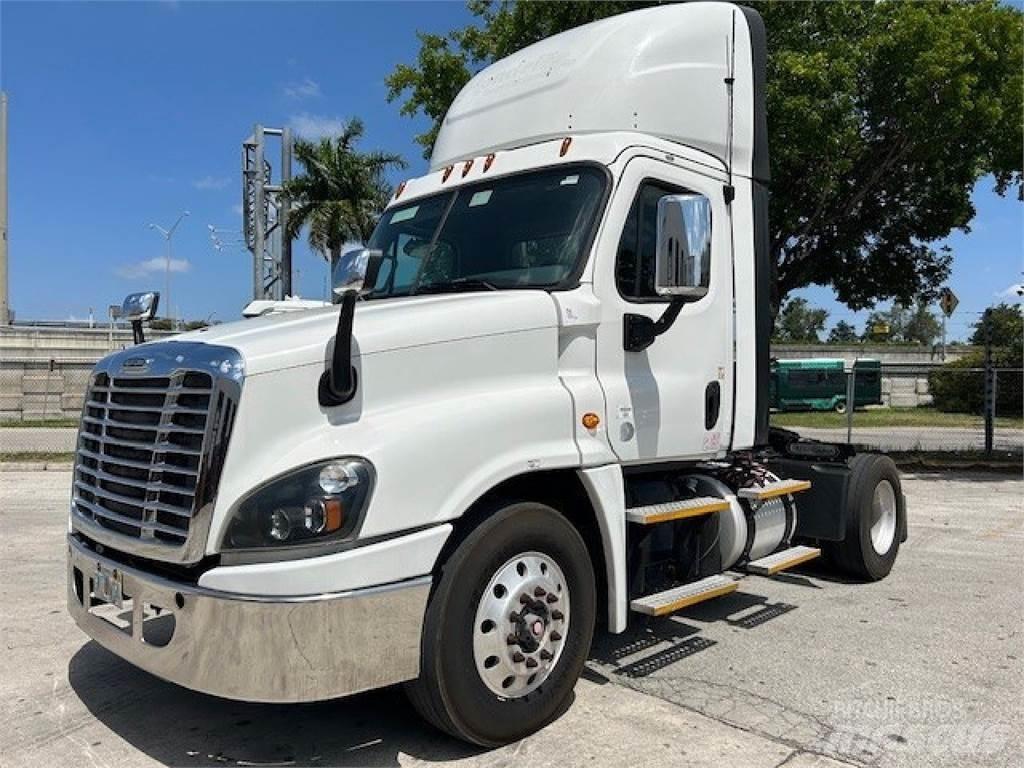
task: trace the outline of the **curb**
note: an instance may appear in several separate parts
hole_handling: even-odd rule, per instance
[[[46,471],[70,471],[73,463],[64,461],[44,462],[16,462],[0,462],[0,473],[7,472]]]

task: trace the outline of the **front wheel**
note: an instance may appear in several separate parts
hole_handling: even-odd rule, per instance
[[[844,399],[840,399],[835,402],[834,407],[834,411],[838,414],[845,414],[847,409],[847,404]]]
[[[518,740],[543,727],[566,707],[590,649],[596,609],[595,580],[587,548],[577,530],[557,511],[542,504],[527,502],[506,504],[469,533],[442,567],[440,579],[428,606],[423,635],[420,678],[406,687],[413,705],[429,722],[457,737],[482,746],[495,746]]]

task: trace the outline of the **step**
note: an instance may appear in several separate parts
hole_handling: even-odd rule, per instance
[[[721,574],[717,574],[700,580],[636,599],[630,602],[631,610],[649,616],[661,616],[669,614],[688,606],[735,591],[738,587],[738,580]]]
[[[767,576],[773,575],[820,556],[821,552],[819,548],[800,545],[776,552],[760,559],[747,563],[745,570],[749,573]]]
[[[728,501],[715,497],[699,497],[638,507],[628,508],[626,512],[627,520],[634,523],[649,525],[669,521],[702,516],[726,510],[730,507]]]
[[[752,486],[739,489],[737,493],[738,497],[753,501],[762,502],[770,499],[792,494],[807,490],[811,487],[811,482],[806,480],[779,480],[760,486]]]

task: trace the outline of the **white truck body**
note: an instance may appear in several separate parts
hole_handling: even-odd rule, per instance
[[[455,100],[438,138],[429,174],[402,184],[381,223],[419,216],[418,203],[466,189],[470,207],[488,205],[491,184],[544,170],[571,187],[585,174],[600,186],[600,201],[569,275],[556,286],[372,297],[356,304],[351,341],[357,388],[349,402],[325,407],[316,392],[336,346],[337,307],[286,312],[213,327],[115,354],[98,364],[83,423],[70,524],[69,604],[78,623],[97,640],[139,666],[189,687],[252,701],[298,701],[332,697],[418,677],[424,616],[441,567],[484,499],[535,482],[575,483],[583,495],[604,602],[598,611],[612,633],[625,629],[631,600],[627,498],[630,473],[718,462],[765,444],[767,425],[767,255],[764,248],[767,165],[763,96],[763,29],[756,14],[722,3],[691,3],[630,13],[552,37],[482,70]],[[132,502],[106,469],[109,445],[118,446],[115,398],[130,396],[133,377],[168,377],[173,390],[187,369],[209,372],[213,395],[230,404],[226,416],[211,413],[198,454],[198,479],[184,532],[160,532],[165,475],[149,469],[141,502]],[[620,243],[641,190],[650,184],[707,198],[711,212],[711,259],[706,296],[686,305],[663,335],[641,352],[624,349],[623,316],[662,317],[668,299],[622,295]],[[234,515],[257,490],[297,470],[339,457],[357,457],[372,467],[368,500],[349,539],[313,553],[229,548]],[[175,614],[177,629],[165,647],[153,647],[97,618],[92,604],[131,596],[139,635],[148,603]],[[163,407],[152,466],[168,459],[180,396],[171,391]],[[745,514],[733,490],[724,490],[733,517],[741,527]],[[789,540],[795,524],[792,512],[768,550]],[[140,507],[140,522],[135,526],[119,504]],[[403,268],[397,245],[391,270]]]

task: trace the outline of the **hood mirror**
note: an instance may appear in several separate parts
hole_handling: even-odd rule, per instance
[[[129,320],[132,326],[134,343],[140,344],[145,342],[142,322],[150,320],[155,316],[159,301],[160,293],[152,291],[129,294],[124,300],[120,310],[120,317]]]
[[[380,250],[358,248],[345,252],[340,258],[332,270],[332,284],[334,294],[339,297],[352,290],[358,295],[370,292],[374,289],[383,256]]]
[[[356,299],[374,289],[383,257],[381,250],[361,248],[346,252],[338,261],[332,272],[332,280],[336,303],[340,303],[340,307],[332,357],[328,368],[321,376],[318,387],[318,400],[323,407],[332,407],[346,403],[354,397],[357,386],[356,370],[352,365],[352,333]]]

